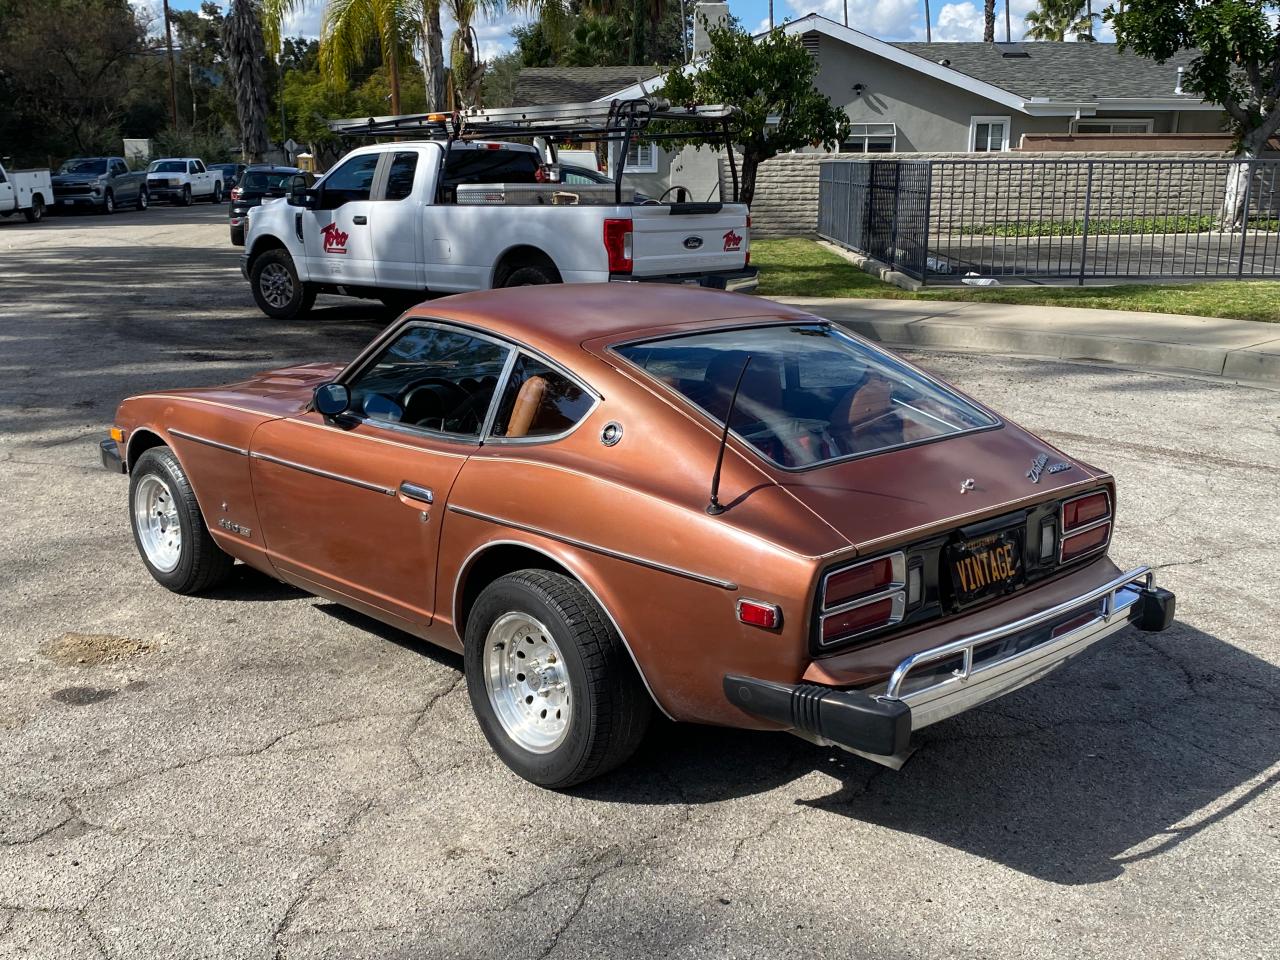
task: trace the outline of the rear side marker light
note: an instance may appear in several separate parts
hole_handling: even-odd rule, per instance
[[[608,269],[610,273],[619,273],[628,274],[632,272],[633,262],[633,221],[629,218],[606,218],[604,221],[603,240],[608,260]]]
[[[922,587],[922,570],[914,566],[909,577],[904,552],[898,552],[852,565],[827,574],[822,583],[819,643],[824,646],[900,622],[903,618],[911,591],[918,597]]]
[[[761,601],[748,599],[739,599],[737,603],[737,617],[741,623],[766,629],[776,629],[780,627],[782,622],[782,612],[778,606]]]
[[[1064,501],[1060,510],[1060,526],[1061,532],[1058,549],[1058,559],[1061,564],[1104,550],[1108,545],[1112,527],[1112,514],[1110,496],[1106,491],[1099,491]]]

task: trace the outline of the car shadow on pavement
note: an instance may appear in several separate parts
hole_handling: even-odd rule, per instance
[[[1131,631],[1110,646],[1015,694],[917,734],[918,751],[898,773],[834,748],[820,748],[785,734],[752,733],[673,725],[657,730],[631,766],[578,792],[607,801],[711,803],[783,787],[802,794],[793,803],[929,839],[1053,883],[1071,885],[1103,882],[1119,876],[1129,864],[1161,856],[1249,804],[1280,781],[1280,674],[1278,668],[1180,622],[1168,632],[1152,636]],[[817,772],[837,782],[834,790],[810,796],[802,780]],[[656,782],[672,785],[660,798],[646,785]]]

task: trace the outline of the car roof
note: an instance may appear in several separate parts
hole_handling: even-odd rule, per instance
[[[413,317],[453,320],[479,327],[564,360],[579,352],[587,341],[623,342],[685,327],[742,319],[776,318],[786,320],[813,320],[813,315],[758,297],[686,285],[657,283],[597,283],[589,284],[555,284],[496,289],[461,294],[423,303],[409,311]]]
[[[303,172],[298,168],[293,166],[283,165],[261,164],[254,164],[246,166],[246,172]]]

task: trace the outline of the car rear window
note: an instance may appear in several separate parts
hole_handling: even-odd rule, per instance
[[[740,374],[741,383],[730,424],[732,432],[766,458],[785,469],[796,469],[867,455],[965,432],[999,426],[998,419],[900,360],[854,339],[826,323],[725,329],[616,347],[616,351],[662,384],[678,392],[723,427]]]
[[[248,191],[288,187],[295,173],[291,172],[249,171],[244,175],[241,186]]]
[[[184,161],[158,161],[151,166],[150,172],[170,172],[183,173],[187,171],[187,163]]]
[[[447,156],[442,183],[447,188],[465,184],[509,183],[530,184],[538,182],[537,176],[540,165],[538,156],[535,152],[498,149],[464,148],[451,150]]]

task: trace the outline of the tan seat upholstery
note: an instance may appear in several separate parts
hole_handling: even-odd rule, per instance
[[[513,407],[506,434],[510,438],[518,438],[527,436],[541,406],[547,387],[547,382],[543,377],[533,376],[526,380],[520,388]]]

